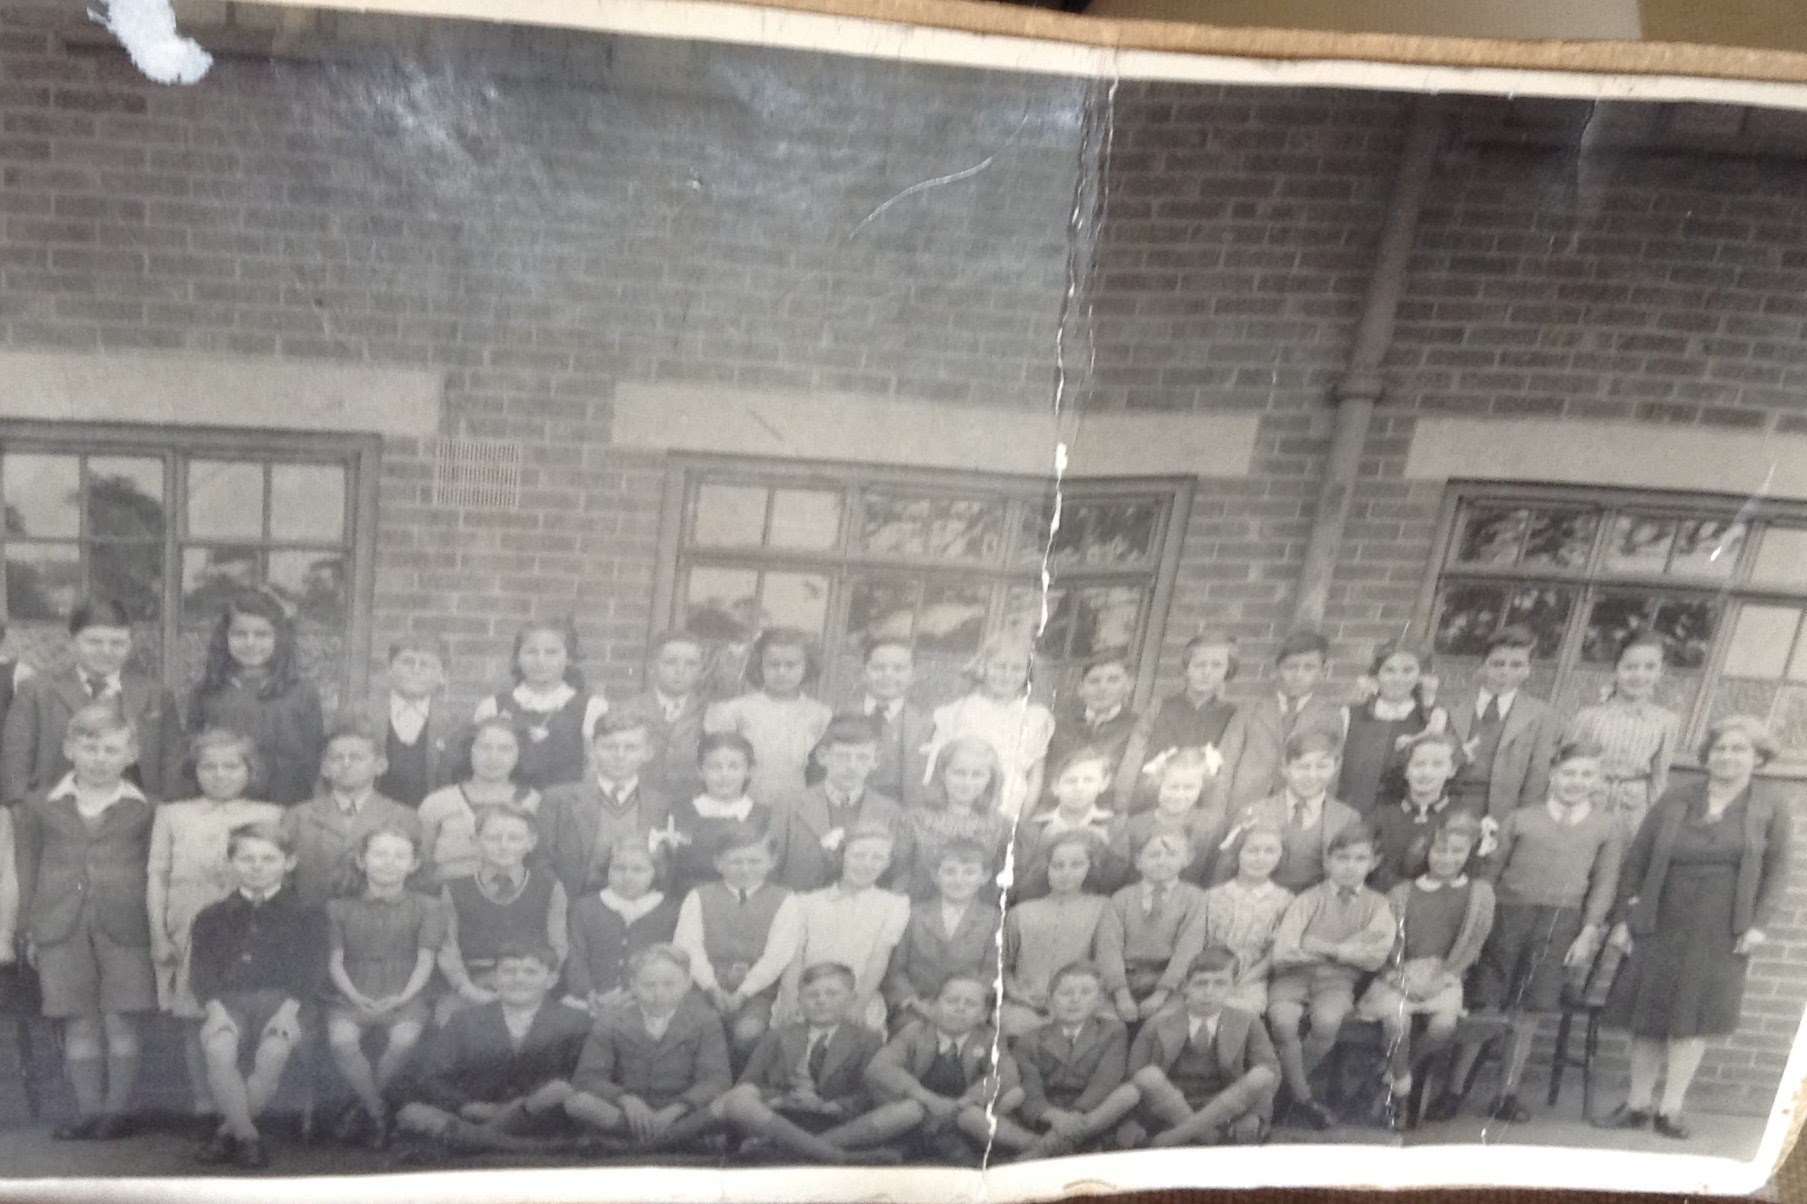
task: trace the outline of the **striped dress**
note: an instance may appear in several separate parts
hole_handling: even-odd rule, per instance
[[[1238,961],[1236,983],[1227,1003],[1259,1016],[1265,1013],[1267,1002],[1268,959],[1277,925],[1294,897],[1290,891],[1270,881],[1251,888],[1234,878],[1205,892],[1204,915],[1207,947],[1221,946],[1236,954]]]
[[[1628,840],[1635,833],[1651,802],[1665,791],[1670,767],[1679,747],[1679,720],[1676,714],[1648,700],[1630,701],[1611,695],[1602,702],[1582,708],[1571,723],[1570,738],[1597,742],[1604,751],[1602,768],[1606,783],[1601,799],[1607,809],[1618,816]]]

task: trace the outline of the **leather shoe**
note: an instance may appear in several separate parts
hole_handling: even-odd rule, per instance
[[[60,1141],[81,1141],[94,1139],[102,1118],[98,1116],[87,1116],[57,1127],[51,1133],[52,1139]]]
[[[102,1116],[94,1129],[93,1140],[106,1141],[116,1140],[130,1135],[133,1127],[130,1118],[119,1114],[107,1114]]]
[[[1335,1126],[1337,1119],[1329,1108],[1315,1100],[1295,1101],[1294,1107],[1295,1113],[1312,1129],[1323,1131]]]
[[[271,1163],[268,1152],[261,1138],[251,1138],[237,1143],[234,1158],[235,1165],[244,1169],[264,1169]]]
[[[195,1161],[202,1165],[222,1165],[234,1160],[235,1140],[229,1132],[221,1130],[216,1132],[196,1151]]]
[[[1442,1092],[1424,1110],[1424,1119],[1433,1122],[1441,1122],[1455,1119],[1459,1114],[1462,1100],[1453,1092]]]
[[[1594,1121],[1596,1126],[1605,1129],[1622,1129],[1626,1130],[1641,1129],[1650,1124],[1651,1112],[1646,1109],[1632,1109],[1627,1105],[1621,1104],[1605,1117]]]
[[[1691,1127],[1684,1122],[1680,1116],[1671,1117],[1659,1112],[1654,1117],[1653,1127],[1657,1134],[1676,1140],[1688,1140],[1692,1135]]]
[[[1527,1123],[1531,1118],[1531,1114],[1519,1101],[1515,1093],[1498,1098],[1488,1112],[1491,1118],[1505,1121],[1514,1124]]]

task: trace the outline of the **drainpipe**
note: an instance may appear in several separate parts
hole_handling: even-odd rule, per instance
[[[1323,622],[1331,582],[1350,513],[1361,458],[1375,406],[1384,391],[1380,368],[1391,342],[1426,185],[1446,136],[1447,120],[1440,98],[1425,96],[1414,99],[1406,140],[1359,321],[1348,369],[1333,389],[1335,419],[1331,446],[1305,555],[1293,617],[1295,626],[1316,626]]]

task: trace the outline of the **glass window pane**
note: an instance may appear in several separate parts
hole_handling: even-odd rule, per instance
[[[1769,712],[1771,730],[1792,759],[1807,754],[1807,688],[1789,686],[1783,688]]]
[[[1002,500],[901,495],[880,491],[867,491],[862,498],[862,542],[871,554],[965,561],[993,561],[1002,551],[1005,506]]]
[[[1033,501],[1025,501],[1020,508],[1018,535],[1014,555],[1018,564],[1040,566],[1048,550],[1049,530],[1053,513],[1052,498]]]
[[[1730,519],[1701,519],[1682,522],[1678,529],[1669,571],[1675,574],[1720,579],[1729,579],[1737,563],[1747,532],[1746,524]]]
[[[1529,568],[1581,569],[1587,565],[1598,524],[1598,515],[1590,511],[1549,510],[1532,512],[1529,517],[1520,564]]]
[[[5,513],[5,533],[10,536],[47,537],[75,537],[79,530],[79,467],[77,457],[70,455],[44,455],[7,453],[0,461],[0,482],[3,486]]]
[[[774,490],[768,545],[777,548],[818,551],[835,549],[838,545],[842,507],[841,494],[830,491],[790,489]]]
[[[1484,654],[1486,642],[1500,626],[1505,605],[1505,587],[1496,585],[1458,585],[1444,586],[1438,602],[1434,647],[1439,654],[1461,656],[1479,656]]]
[[[1608,542],[1605,566],[1613,571],[1658,574],[1664,572],[1677,524],[1673,519],[1624,514],[1616,517]]]
[[[884,556],[924,556],[928,545],[928,526],[931,519],[929,499],[900,497],[875,491],[866,491],[861,500],[861,544],[868,553]]]
[[[256,587],[260,582],[258,548],[241,545],[209,548],[189,548],[184,550],[182,564],[182,619],[184,623],[206,624],[214,620],[234,594],[242,590]]]
[[[1672,669],[1698,669],[1705,665],[1717,626],[1719,607],[1713,600],[1698,598],[1670,598],[1661,602],[1657,609],[1654,625],[1657,632],[1663,636],[1667,645],[1667,661]]]
[[[744,639],[759,626],[758,574],[752,570],[704,567],[690,569],[683,597],[686,629],[707,639],[730,641]]]
[[[1778,681],[1736,678],[1728,675],[1718,679],[1709,707],[1708,724],[1717,722],[1731,715],[1752,715],[1766,719],[1770,717],[1783,688]],[[1776,734],[1780,740],[1782,734],[1778,730]]]
[[[1074,631],[1068,654],[1077,659],[1112,650],[1129,650],[1133,645],[1142,608],[1143,592],[1135,587],[1098,587],[1078,591],[1078,604],[1074,617]]]
[[[1081,568],[1116,568],[1143,563],[1150,557],[1160,509],[1155,503],[1146,501],[1071,503],[1062,508],[1060,526],[1055,532],[1050,553],[1051,565],[1055,570]]]
[[[947,655],[975,655],[983,639],[990,598],[990,588],[981,584],[930,583],[925,585],[923,601],[916,622],[917,647],[926,652]]]
[[[67,618],[81,594],[82,584],[79,553],[76,545],[9,543],[5,550],[7,616],[10,621],[59,620]]]
[[[1454,545],[1454,559],[1462,564],[1510,566],[1517,562],[1531,511],[1522,508],[1474,507],[1466,512],[1460,534]]]
[[[263,467],[260,463],[195,460],[189,463],[186,512],[189,536],[198,539],[259,539],[263,536],[264,480]]]
[[[1582,659],[1590,663],[1609,666],[1615,663],[1619,648],[1635,632],[1647,627],[1652,600],[1648,595],[1610,594],[1601,596],[1595,603],[1589,615],[1581,652]]]
[[[89,547],[89,570],[92,592],[98,596],[115,599],[124,604],[134,619],[144,621],[156,620],[162,613],[163,578],[163,546],[159,543],[101,543]]]
[[[1747,604],[1741,608],[1729,640],[1722,672],[1729,677],[1775,679],[1782,675],[1801,615],[1799,608]]]
[[[1771,526],[1764,531],[1754,562],[1750,579],[1757,584],[1782,587],[1807,587],[1807,529]]]
[[[1797,632],[1793,654],[1789,659],[1786,674],[1789,680],[1807,682],[1807,639],[1800,638]]]
[[[796,627],[820,637],[826,626],[829,591],[829,577],[819,574],[782,572],[765,573],[761,591],[762,623]]]
[[[149,458],[90,457],[87,464],[88,518],[88,535],[92,537],[161,541],[165,530],[163,466],[162,460]]]
[[[292,608],[298,620],[305,619],[324,625],[343,624],[348,617],[346,567],[345,556],[336,549],[271,551],[268,558],[267,585]]]
[[[756,548],[765,537],[765,489],[757,485],[700,485],[696,492],[696,528],[694,537],[697,543],[719,548]]]
[[[345,516],[345,471],[343,466],[331,464],[275,464],[271,470],[271,535],[274,540],[339,542],[344,538]]]
[[[881,638],[910,640],[913,634],[917,587],[913,581],[891,578],[857,577],[850,584],[847,626],[847,643],[857,647],[872,639]]]
[[[1537,644],[1533,652],[1534,659],[1553,658],[1558,654],[1576,601],[1576,589],[1529,586],[1512,591],[1508,596],[1503,625],[1524,625],[1536,635]],[[1485,654],[1484,646],[1476,654]]]
[[[1033,636],[1041,628],[1042,618],[1043,592],[1038,585],[1017,585],[1007,591],[1001,627],[1002,632]],[[1067,608],[1067,590],[1054,588],[1047,591],[1048,625],[1042,630],[1041,647],[1046,654],[1060,656],[1065,653],[1065,637],[1071,618]]]

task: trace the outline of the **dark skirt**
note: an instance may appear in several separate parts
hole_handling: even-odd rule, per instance
[[[1633,949],[1611,992],[1605,1018],[1609,1025],[1627,1029],[1633,1036],[1651,1038],[1728,1035],[1738,1028],[1749,958],[1736,956],[1732,922],[1737,872],[1736,863],[1683,863],[1678,860],[1670,865],[1658,904],[1655,932],[1634,938]]]

